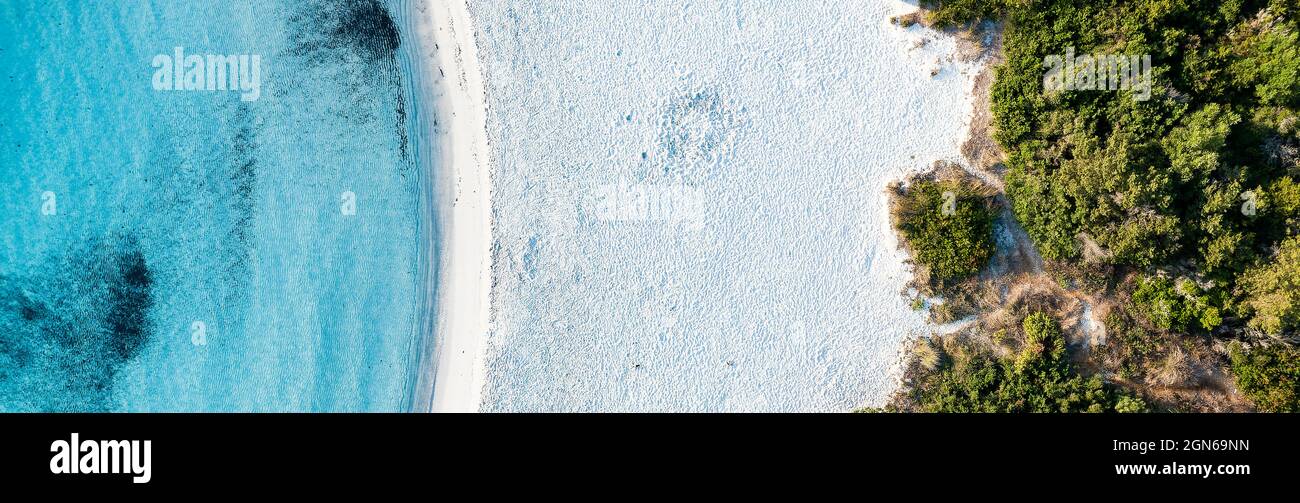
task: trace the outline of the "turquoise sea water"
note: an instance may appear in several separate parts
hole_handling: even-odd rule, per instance
[[[364,0],[162,1],[0,0],[0,215],[0,410],[295,411],[401,410],[410,406],[423,325],[421,255],[427,149],[416,132],[423,120],[418,78],[413,77],[406,5]],[[178,47],[188,54],[260,55],[260,98],[244,102],[237,91],[155,91],[153,59]]]

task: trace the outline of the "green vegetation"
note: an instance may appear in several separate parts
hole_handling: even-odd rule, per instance
[[[1158,328],[1186,333],[1196,330],[1212,331],[1222,323],[1219,309],[1211,304],[1211,300],[1195,283],[1187,279],[1180,280],[1176,285],[1165,277],[1144,277],[1139,280],[1132,297],[1136,311]]]
[[[910,186],[896,194],[893,211],[895,224],[910,250],[917,265],[924,267],[931,281],[941,284],[975,275],[987,264],[994,251],[992,229],[995,216],[991,198],[981,193],[975,183],[962,179],[943,179],[920,178],[912,180]]]
[[[909,400],[918,410],[930,412],[1140,412],[1148,408],[1140,398],[1120,391],[1105,383],[1097,376],[1083,377],[1074,373],[1066,353],[1065,340],[1057,321],[1042,312],[1028,315],[1022,323],[1023,344],[1012,356],[999,357],[989,351],[955,340],[948,340],[946,348],[939,349],[923,344],[926,349],[916,352],[918,372],[914,375]]]
[[[1266,218],[1243,211],[1248,190],[1259,200],[1276,194],[1280,213],[1294,214],[1299,200],[1293,177],[1300,173],[1296,109],[1300,96],[1299,61],[1295,1],[1211,3],[1161,0],[1078,2],[1050,0],[945,2],[930,20],[945,26],[996,14],[1008,19],[1004,45],[1006,61],[999,69],[992,93],[997,139],[1008,153],[1007,191],[1016,214],[1047,257],[1069,261],[1081,257],[1080,235],[1093,240],[1105,250],[1108,263],[1140,267],[1163,266],[1186,260],[1196,264],[1199,271],[1229,290],[1239,273],[1268,255],[1264,253],[1292,231],[1283,219]],[[1044,92],[1045,57],[1068,52],[1152,56],[1155,89],[1149,101],[1136,100],[1131,91],[1084,90]]]
[[[1260,410],[1271,412],[1300,412],[1300,350],[1278,345],[1246,351],[1238,345],[1234,345],[1231,350],[1231,363],[1232,369],[1237,378],[1239,388],[1253,401]]]
[[[941,2],[929,1],[921,4],[928,9],[935,9],[929,16],[929,22],[938,27],[946,27],[965,23],[970,20],[999,17],[1007,2],[1003,0],[953,0]],[[937,8],[940,3],[942,4],[941,8]]]
[[[1115,309],[1104,320],[1108,336],[1112,341],[1110,345],[1113,351],[1118,352],[1117,376],[1123,379],[1134,380],[1144,379],[1152,371],[1153,363],[1159,359],[1166,342],[1161,334],[1150,331],[1137,324],[1121,309]]]
[[[958,0],[921,3],[934,10],[926,17],[934,26],[953,27],[988,18],[1005,20],[1004,57],[991,90],[994,136],[1007,154],[1005,182],[1012,211],[1047,259],[1078,265],[1091,264],[1115,268],[1116,273],[1141,272],[1129,308],[1152,329],[1185,336],[1202,332],[1243,339],[1262,332],[1280,341],[1295,340],[1300,323],[1300,117],[1300,0],[1230,0],[1216,3],[1185,0]],[[1133,90],[1044,90],[1047,57],[1070,54],[1150,55],[1152,84],[1149,100]],[[1298,352],[1280,343],[1273,349],[1230,355],[1239,386],[1264,410],[1288,410],[1294,402]],[[1146,329],[1128,323],[1120,333],[1136,337]]]
[[[1300,238],[1291,238],[1284,242],[1274,260],[1263,264],[1247,272],[1241,279],[1241,286],[1246,294],[1245,309],[1253,313],[1249,325],[1272,335],[1294,331],[1300,324]]]

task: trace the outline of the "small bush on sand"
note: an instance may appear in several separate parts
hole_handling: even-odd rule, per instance
[[[914,263],[925,270],[923,275],[918,271],[918,278],[928,278],[930,283],[940,285],[967,278],[976,274],[988,263],[994,252],[993,231],[994,212],[992,198],[981,191],[976,183],[963,179],[916,178],[906,187],[895,191],[893,202],[894,222],[912,256]]]

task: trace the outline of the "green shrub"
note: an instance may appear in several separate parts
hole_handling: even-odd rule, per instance
[[[1022,327],[1026,341],[1021,352],[1013,357],[1004,359],[970,346],[957,345],[943,358],[931,358],[942,363],[932,370],[924,371],[914,379],[910,393],[919,410],[935,412],[1136,412],[1148,409],[1143,400],[1106,384],[1097,376],[1083,377],[1074,373],[1069,362],[1064,337],[1057,322],[1045,313],[1034,313],[1024,319]]]
[[[1285,176],[1272,182],[1265,194],[1266,203],[1263,211],[1267,212],[1273,221],[1277,222],[1283,234],[1290,229],[1300,229],[1300,185],[1291,176]]]
[[[1284,242],[1276,255],[1263,264],[1247,272],[1240,282],[1246,297],[1243,306],[1252,313],[1249,325],[1270,334],[1276,335],[1295,330],[1300,326],[1300,238],[1291,238]]]
[[[1131,395],[1120,395],[1114,408],[1115,412],[1124,413],[1137,413],[1146,411],[1147,407],[1144,401]]]
[[[998,14],[1006,2],[1002,0],[922,0],[921,6],[932,10],[929,16],[929,22],[938,27],[944,28],[992,17]]]
[[[903,192],[897,195],[894,202],[895,225],[908,247],[915,263],[926,268],[932,279],[942,282],[963,279],[978,273],[993,256],[994,246],[992,231],[994,216],[991,199],[978,193],[970,183],[957,180],[943,180],[917,179]]]
[[[1277,105],[1294,105],[1300,97],[1300,53],[1296,30],[1280,19],[1263,19],[1252,27],[1234,49],[1237,56],[1231,65],[1231,72],[1237,85],[1254,91],[1255,97],[1264,104]]]
[[[1132,316],[1150,323],[1127,331],[1136,339],[1146,332],[1244,332],[1248,327],[1279,336],[1300,330],[1300,194],[1300,119],[1300,2],[1289,0],[1198,2],[1183,0],[998,0],[955,0],[922,3],[936,10],[927,17],[938,26],[958,26],[994,16],[1004,21],[1003,56],[990,91],[995,139],[1006,153],[1006,190],[1010,208],[1044,257],[1077,265],[1085,262],[1128,270],[1192,269],[1188,275],[1204,281],[1204,290],[1193,283],[1144,278],[1133,294]],[[1074,90],[1044,91],[1045,57],[1064,54],[1072,47],[1076,54],[1150,55],[1153,79],[1150,100],[1128,91]],[[1277,393],[1294,393],[1283,380],[1254,378],[1258,386],[1281,386]]]
[[[1106,0],[1098,2],[1059,0],[983,1],[969,0],[924,3],[935,10],[929,17],[939,25],[954,26],[989,17],[1005,18],[1004,62],[998,66],[991,94],[996,139],[1007,153],[1006,187],[1012,210],[1047,259],[1075,260],[1081,257],[1081,235],[1101,245],[1108,264],[1154,267],[1191,262],[1225,291],[1232,292],[1238,275],[1253,263],[1257,252],[1276,245],[1288,232],[1277,229],[1279,219],[1257,218],[1240,210],[1244,191],[1275,187],[1280,196],[1292,195],[1274,182],[1288,173],[1271,153],[1300,147],[1294,126],[1300,86],[1300,45],[1295,24],[1300,15],[1294,1],[1219,4],[1161,0]],[[1139,102],[1131,92],[1079,90],[1046,93],[1043,86],[1045,56],[1066,54],[1068,47],[1081,54],[1151,55],[1154,86],[1149,100]]]
[[[1231,367],[1240,390],[1255,403],[1260,410],[1270,412],[1300,412],[1300,350],[1279,345],[1265,348],[1257,348],[1245,351],[1238,344],[1234,344],[1230,351]]]
[[[1107,350],[1119,353],[1117,373],[1122,379],[1135,380],[1145,377],[1148,362],[1158,357],[1162,346],[1161,334],[1151,332],[1134,322],[1127,310],[1121,308],[1111,309],[1105,320],[1107,338],[1114,344],[1108,344]]]
[[[1134,310],[1153,325],[1161,329],[1184,333],[1196,330],[1212,331],[1222,323],[1221,311],[1211,304],[1211,299],[1192,281],[1185,279],[1178,281],[1177,285],[1167,278],[1156,276],[1140,277],[1132,297]]]

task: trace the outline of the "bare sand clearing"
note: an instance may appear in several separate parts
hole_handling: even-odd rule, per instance
[[[955,37],[889,22],[916,6],[896,0],[810,0],[796,4],[758,0],[710,1],[519,0],[470,3],[488,102],[488,135],[492,156],[492,299],[480,409],[488,411],[842,411],[883,403],[896,387],[903,341],[934,331],[901,293],[911,276],[889,223],[886,186],[940,159],[960,161],[973,106],[970,92],[982,63],[963,58]]]
[[[960,60],[954,38],[922,29],[891,26],[888,19],[915,7],[892,0],[862,4],[823,0],[793,11],[762,2],[697,6],[674,1],[641,12],[595,1],[559,4],[526,1],[518,9],[453,0],[421,0],[417,36],[436,99],[440,161],[435,167],[441,253],[437,275],[437,326],[416,409],[438,411],[832,411],[879,404],[896,388],[903,340],[932,331],[900,294],[910,274],[888,223],[885,186],[939,158],[957,160],[971,121],[971,90],[982,63]],[[693,226],[613,221],[585,212],[584,198],[604,182],[706,194]]]

